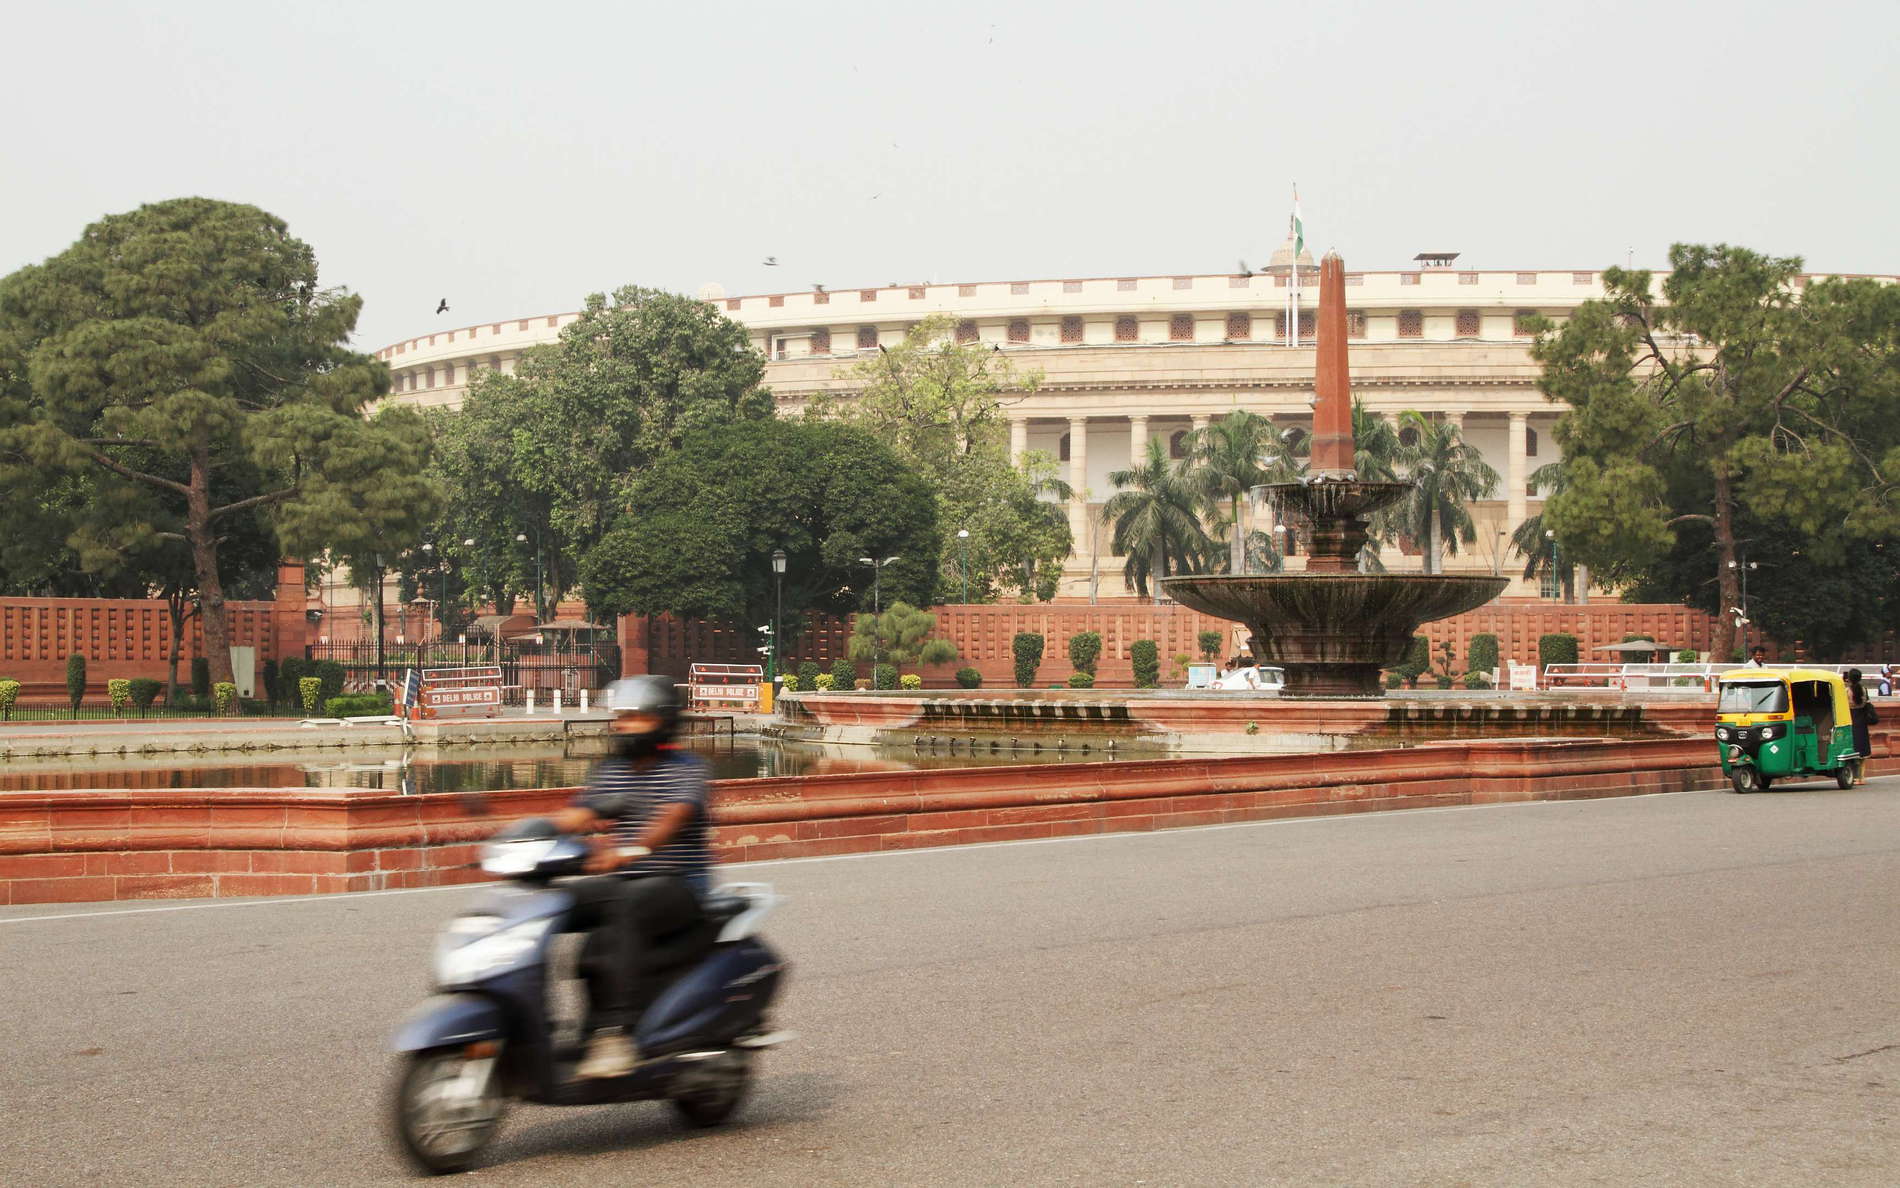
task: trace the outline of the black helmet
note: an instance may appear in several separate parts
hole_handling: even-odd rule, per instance
[[[680,704],[675,684],[671,678],[657,675],[646,675],[615,680],[605,688],[601,702],[602,706],[616,716],[626,714],[650,714],[660,717],[660,725],[656,730],[636,735],[617,734],[627,744],[620,749],[636,756],[650,753],[661,744],[670,741],[675,733],[680,711]]]

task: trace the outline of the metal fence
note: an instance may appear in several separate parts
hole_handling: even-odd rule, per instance
[[[553,692],[561,692],[571,704],[582,690],[598,690],[621,675],[621,649],[614,643],[560,645],[510,641],[492,643],[450,642],[384,647],[379,665],[375,642],[311,645],[306,651],[308,659],[336,661],[345,669],[345,689],[366,691],[399,686],[404,670],[497,664],[502,670],[503,697],[506,704],[520,704],[531,691],[544,704]]]

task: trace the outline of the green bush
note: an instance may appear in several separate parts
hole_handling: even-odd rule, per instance
[[[1197,645],[1204,660],[1215,661],[1221,649],[1223,634],[1218,630],[1204,630],[1197,633]]]
[[[855,663],[846,657],[840,656],[834,663],[832,669],[833,687],[839,691],[854,689],[857,676]]]
[[[1682,664],[1693,664],[1698,662],[1699,656],[1697,652],[1693,649],[1683,649],[1676,652],[1675,657],[1675,662]]]
[[[216,713],[221,716],[229,713],[237,699],[238,690],[234,682],[217,682],[213,688],[213,696]]]
[[[1137,688],[1155,688],[1159,686],[1160,662],[1157,642],[1150,639],[1137,639],[1130,646],[1130,654],[1134,672],[1134,681]]]
[[[1449,690],[1453,688],[1454,682],[1451,676],[1443,674],[1438,674],[1435,678],[1436,687],[1441,690]]]
[[[825,672],[818,675],[814,681],[814,689],[821,691],[830,691],[836,686],[836,679],[832,673]]]
[[[909,673],[901,676],[899,680],[900,687],[905,690],[920,690],[923,684],[921,674]]]
[[[1578,659],[1578,641],[1576,636],[1565,633],[1553,633],[1540,636],[1538,647],[1538,661],[1540,669],[1547,669],[1550,664],[1569,664],[1576,663]]]
[[[299,701],[305,713],[309,715],[315,715],[318,707],[322,701],[323,680],[316,676],[303,676],[298,680]]]
[[[208,657],[196,656],[190,662],[190,687],[193,695],[200,698],[208,697],[211,691],[210,670]]]
[[[1102,639],[1100,633],[1095,631],[1084,631],[1073,634],[1068,641],[1068,653],[1076,671],[1093,675],[1102,649]]]
[[[877,664],[874,671],[873,688],[880,690],[890,690],[898,687],[898,670],[894,664]]]
[[[1416,635],[1398,664],[1394,665],[1391,671],[1400,677],[1401,681],[1411,683],[1430,668],[1430,657],[1429,642],[1424,635]]]
[[[207,714],[211,711],[211,703],[208,697],[203,698],[197,697],[184,690],[176,690],[169,703],[170,708],[175,711],[192,713]]]
[[[958,670],[955,678],[959,686],[966,689],[973,689],[981,687],[983,678],[979,670],[972,667],[965,667]]]
[[[163,689],[163,682],[152,678],[134,678],[129,683],[129,694],[133,706],[142,713],[150,709]]]
[[[1472,636],[1469,644],[1466,663],[1467,672],[1477,672],[1488,673],[1499,667],[1499,646],[1497,637],[1493,634],[1485,633]]]
[[[22,686],[18,680],[10,679],[0,679],[0,718],[8,718]]]
[[[1016,633],[1012,640],[1012,654],[1014,662],[1014,677],[1017,688],[1033,688],[1044,650],[1044,638],[1040,633]]]
[[[1487,690],[1493,688],[1492,682],[1487,675],[1474,671],[1468,671],[1464,677],[1464,684],[1467,689],[1476,690]]]
[[[299,683],[304,676],[310,675],[307,660],[302,657],[290,657],[280,661],[275,697],[282,702],[294,706],[300,702]]]
[[[1070,688],[1092,688],[1095,679],[1093,674],[1079,671],[1071,674],[1066,682]]]
[[[813,690],[822,687],[817,683],[823,669],[817,662],[808,660],[800,663],[797,670],[798,688],[805,690]]]
[[[114,678],[107,681],[108,698],[115,714],[122,714],[129,704],[131,699],[130,688],[130,680],[122,678]]]
[[[85,656],[81,653],[73,653],[68,657],[65,673],[65,680],[71,707],[75,710],[83,703],[87,681],[87,664]]]
[[[323,704],[323,716],[337,718],[376,716],[387,716],[393,713],[391,698],[384,694],[351,694],[326,699]]]
[[[273,659],[267,659],[264,663],[262,673],[262,692],[265,700],[273,703],[278,700],[278,691],[279,669],[277,661]]]
[[[306,671],[308,675],[320,678],[323,699],[327,700],[342,695],[347,674],[343,666],[338,662],[331,660],[319,660],[310,663]]]
[[[780,692],[797,692],[799,689],[799,678],[795,675],[787,674],[780,678]]]
[[[1388,672],[1384,680],[1385,686],[1389,689],[1395,689],[1401,686],[1404,678],[1396,672]]]

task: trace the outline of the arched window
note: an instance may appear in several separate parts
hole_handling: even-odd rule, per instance
[[[1071,457],[1071,435],[1065,432],[1059,438],[1057,450],[1057,457],[1059,461],[1069,461]]]
[[[1177,430],[1169,436],[1169,458],[1179,460],[1187,457],[1187,440],[1190,433],[1186,430]]]
[[[1538,453],[1538,435],[1536,430],[1527,425],[1525,430],[1526,448],[1526,457],[1536,457]]]

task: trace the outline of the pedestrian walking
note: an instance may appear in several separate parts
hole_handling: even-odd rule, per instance
[[[1864,685],[1861,670],[1851,667],[1842,674],[1848,689],[1852,729],[1853,746],[1856,756],[1856,785],[1865,785],[1865,764],[1871,751],[1870,726],[1878,722],[1878,715]]]

